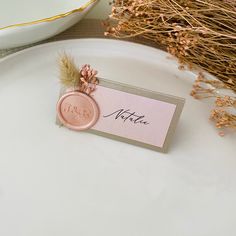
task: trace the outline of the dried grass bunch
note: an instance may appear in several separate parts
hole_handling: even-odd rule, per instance
[[[168,52],[178,58],[181,66],[186,65],[191,69],[202,69],[216,76],[220,80],[207,80],[201,73],[194,86],[192,94],[198,99],[209,97],[216,97],[217,101],[226,99],[227,96],[215,93],[216,89],[230,89],[233,95],[230,99],[235,101],[236,83],[236,0],[114,0],[112,11],[107,29],[106,35],[119,38],[134,37],[140,37],[151,41],[165,47]],[[230,127],[236,129],[236,116],[231,112],[225,110],[226,114],[229,115],[229,122],[221,122],[220,128]],[[218,124],[220,118],[214,114],[212,119]],[[209,85],[209,88],[200,85],[200,82]],[[235,109],[235,104],[230,106]],[[226,106],[221,106],[221,110]]]

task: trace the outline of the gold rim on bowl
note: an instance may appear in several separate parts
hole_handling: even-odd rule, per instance
[[[45,22],[49,22],[62,18],[66,17],[72,14],[77,12],[81,12],[92,4],[96,2],[98,0],[91,0],[82,6],[78,8],[72,10],[68,12],[60,14],[50,17],[42,19],[29,22],[19,23],[7,26],[0,28],[0,30],[8,29],[9,28],[25,26],[37,24]]]

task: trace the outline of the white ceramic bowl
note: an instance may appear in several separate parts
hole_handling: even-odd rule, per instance
[[[32,43],[43,40],[62,32],[80,20],[94,4],[97,0],[1,0],[0,13],[0,49],[4,49],[9,48],[26,45]]]

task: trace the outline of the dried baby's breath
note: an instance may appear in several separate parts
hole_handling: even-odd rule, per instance
[[[180,62],[192,66],[196,65],[216,76],[228,86],[236,92],[236,0],[209,0],[205,1],[199,0],[114,0],[113,4],[112,13],[110,16],[110,25],[108,25],[106,35],[121,38],[138,36],[152,41],[158,44],[165,46],[169,53],[177,57]]]
[[[204,75],[201,73],[199,73],[198,77],[193,85],[193,88],[191,94],[194,98],[198,99],[213,98],[215,99],[215,109],[212,110],[210,117],[211,120],[214,121],[217,128],[221,129],[220,135],[222,136],[224,135],[224,131],[223,130],[230,128],[231,130],[236,131],[236,97],[234,96],[224,95],[219,92],[223,89],[225,90],[229,89],[228,86],[221,81],[217,80],[206,79]]]
[[[219,96],[218,92],[222,89],[227,89],[236,93],[236,0],[154,0],[114,0],[113,3],[112,13],[108,22],[106,35],[119,38],[138,37],[148,40],[155,43],[159,46],[164,46],[168,52],[178,58],[181,69],[186,65],[191,69],[200,68],[216,76],[220,80],[213,80],[207,79],[200,73],[193,87],[192,95],[199,99],[212,97],[218,99],[215,103],[224,102]],[[232,107],[231,101],[236,97],[230,97],[226,104]],[[227,119],[220,127],[227,126],[227,120],[231,125],[230,120]],[[231,117],[229,113],[225,113],[223,117],[227,114]],[[234,124],[229,126],[235,128]]]
[[[215,109],[211,112],[211,116],[210,119],[211,119],[216,123],[216,127],[220,129],[225,128],[227,128],[236,129],[236,115],[234,115],[222,109]]]
[[[235,98],[228,96],[225,96],[221,97],[217,97],[215,101],[216,106],[219,107],[232,107],[236,108],[236,98]]]

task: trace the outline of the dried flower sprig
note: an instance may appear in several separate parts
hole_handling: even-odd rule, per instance
[[[216,79],[207,79],[204,75],[203,73],[199,72],[197,78],[193,84],[193,88],[190,94],[195,98],[198,99],[208,98],[213,97],[217,97],[220,89],[229,89],[229,87],[224,83],[223,82]]]
[[[227,128],[236,129],[236,115],[231,114],[226,111],[222,109],[215,109],[211,112],[211,116],[210,119],[214,121],[216,123],[216,127],[220,129],[224,128],[223,129]],[[222,135],[222,132],[221,133]]]
[[[82,92],[89,94],[95,90],[97,83],[98,85],[97,71],[93,69],[87,64],[83,65],[81,69],[78,69],[74,62],[73,58],[64,53],[60,58],[59,64],[60,68],[60,83],[66,87],[72,87]]]
[[[95,90],[97,83],[98,85],[98,80],[96,76],[97,75],[97,71],[91,68],[90,65],[86,64],[81,68],[80,73],[81,77],[80,80],[82,84],[81,86],[81,90],[84,91],[89,94]]]
[[[225,134],[223,130],[230,128],[231,130],[236,131],[236,115],[234,114],[236,111],[236,97],[234,96],[225,95],[222,93],[220,93],[221,89],[227,89],[227,85],[225,85],[222,81],[206,79],[205,76],[201,73],[199,73],[199,75],[197,79],[193,85],[193,89],[191,93],[192,96],[197,99],[214,98],[215,100],[215,104],[216,108],[212,110],[210,117],[211,120],[215,122],[216,127],[221,130],[219,134],[223,136]]]
[[[217,97],[215,103],[217,107],[232,107],[236,108],[236,98],[235,98],[228,96],[224,96],[222,97]]]
[[[60,83],[67,87],[75,87],[79,85],[80,77],[81,77],[79,72],[76,66],[72,57],[64,53],[60,56],[59,64],[60,72]]]

